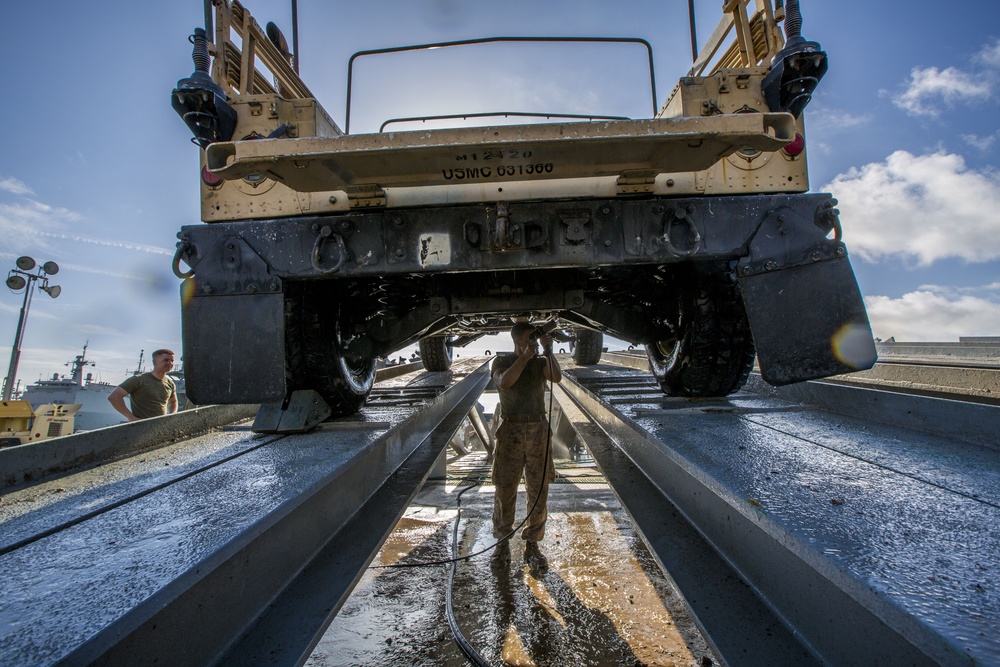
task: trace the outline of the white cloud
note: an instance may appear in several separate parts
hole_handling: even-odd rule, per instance
[[[103,335],[112,336],[118,333],[117,329],[96,324],[79,324],[74,325],[74,329],[82,334],[88,335]]]
[[[952,107],[959,102],[982,102],[990,97],[992,89],[991,82],[976,75],[951,67],[941,70],[935,67],[923,69],[918,67],[911,70],[911,79],[905,91],[892,96],[893,103],[911,115],[937,117],[942,111],[941,105]]]
[[[93,267],[85,265],[72,263],[64,263],[60,266],[65,270],[78,272],[110,278],[121,280],[132,279],[139,279],[134,274],[121,271],[111,270],[101,267]]]
[[[898,341],[957,341],[960,336],[995,336],[1000,334],[1000,284],[995,283],[980,289],[992,293],[993,299],[975,296],[949,294],[953,290],[923,289],[909,293],[898,299],[882,296],[867,296],[865,300],[874,335],[884,340],[893,337]]]
[[[972,58],[976,71],[968,71],[954,67],[940,69],[936,67],[914,67],[911,71],[910,79],[902,92],[891,94],[886,91],[880,91],[890,96],[894,104],[909,114],[915,116],[937,117],[947,108],[951,108],[960,103],[976,104],[990,99],[993,95],[1000,71],[1000,38],[986,45]]]
[[[18,179],[11,177],[0,180],[0,189],[14,194],[23,195],[33,195],[34,193],[28,185]]]
[[[44,232],[40,232],[41,236],[90,244],[123,249],[139,251],[158,255],[173,256],[174,251],[166,248],[124,241],[118,241],[88,237],[76,234]]]
[[[102,239],[65,231],[69,227],[77,228],[83,217],[78,213],[68,209],[53,206],[31,199],[27,199],[22,202],[8,204],[0,202],[0,236],[4,239],[6,248],[15,249],[20,253],[51,249],[52,245],[49,240],[71,241],[165,256],[173,256],[173,250],[166,248],[126,241]]]
[[[986,46],[975,56],[974,61],[987,67],[1000,69],[1000,38],[996,38],[993,43]]]
[[[43,203],[28,199],[25,203],[0,204],[0,237],[4,237],[6,248],[48,248],[48,244],[42,238],[45,234],[59,229],[67,223],[78,221],[81,217],[76,212],[63,208],[53,207]]]
[[[985,285],[958,287],[930,284],[920,285],[916,291],[927,292],[933,292],[941,295],[953,300],[965,295],[985,294],[992,297],[996,300],[1000,301],[1000,281],[996,281]]]
[[[984,153],[989,152],[1000,137],[1000,131],[985,137],[973,134],[964,134],[960,135],[963,141],[972,147]]]
[[[868,124],[872,121],[872,116],[868,114],[860,115],[852,114],[844,111],[821,108],[811,112],[808,117],[809,127],[814,130],[821,129],[844,129],[856,127]]]
[[[926,266],[942,258],[956,257],[972,262],[985,262],[1000,258],[1000,173],[990,170],[978,171],[967,168],[962,156],[940,152],[919,156],[903,151],[896,151],[883,162],[868,164],[839,175],[821,190],[833,192],[839,201],[846,241],[852,252],[869,261],[892,255],[902,255]]]

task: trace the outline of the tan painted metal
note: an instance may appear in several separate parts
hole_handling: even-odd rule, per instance
[[[213,186],[201,182],[202,219],[206,222],[305,214],[334,209],[329,201],[332,193],[310,194],[297,193],[267,178],[261,179],[251,178],[236,180]],[[241,95],[230,101],[237,113],[237,132],[241,140],[254,141],[264,138],[282,124],[288,125],[286,137],[330,137],[342,135],[341,130],[315,99],[285,99],[275,94]],[[201,152],[202,167],[205,167],[205,153]]]
[[[1000,368],[967,368],[959,366],[936,366],[915,362],[910,364],[892,363],[894,364],[878,363],[871,369],[827,378],[822,382],[867,386],[880,389],[894,388],[947,395],[954,395],[958,401],[963,397],[973,396],[995,401],[1000,400]],[[601,355],[603,360],[617,365],[644,370],[650,369],[645,353],[612,352]]]
[[[216,21],[215,42],[211,51],[215,59],[213,70],[213,78],[217,84],[240,95],[275,93],[275,89],[260,72],[255,70],[255,61],[260,60],[264,67],[271,72],[284,97],[288,99],[301,99],[314,97],[308,88],[292,68],[287,57],[272,44],[250,13],[237,1],[213,0],[216,10]],[[235,32],[242,41],[242,49],[236,46],[231,39],[231,32]]]
[[[929,392],[960,397],[972,396],[984,399],[990,399],[994,402],[1000,401],[1000,369],[978,368],[944,367],[915,364],[891,364],[877,363],[873,369],[827,378],[827,382],[837,382],[862,386],[891,387]]]
[[[746,10],[750,0],[727,0],[723,5],[723,16],[699,54],[688,73],[689,77],[703,73],[724,44],[731,31],[736,30],[735,40],[717,61],[712,72],[725,68],[750,67],[769,63],[771,59],[784,45],[784,39],[777,24],[783,17],[783,10],[777,12],[773,10],[771,0],[755,0],[756,9],[749,17]]]
[[[574,122],[344,136],[289,65],[289,57],[274,46],[238,0],[213,0],[216,10],[213,77],[227,91],[238,118],[234,141],[212,145],[201,161],[224,180],[213,185],[202,183],[202,219],[208,222],[319,214],[361,208],[387,208],[533,199],[632,196],[669,196],[808,191],[805,151],[794,157],[779,149],[798,135],[805,136],[803,120],[769,112],[759,88],[771,58],[784,44],[778,24],[784,14],[772,10],[772,0],[753,0],[755,9],[748,14],[751,0],[728,0],[723,7],[724,15],[687,77],[682,78],[654,120]],[[288,128],[282,139],[262,140],[283,124]],[[274,76],[273,83],[254,66],[258,62]],[[715,59],[710,75],[700,76]]]
[[[630,170],[652,170],[659,173],[705,169],[745,145],[761,151],[776,151],[794,138],[794,120],[791,115],[766,113],[706,117],[466,128],[307,139],[215,143],[207,150],[209,170],[228,180],[262,173],[300,192],[325,191],[351,185],[377,184],[383,187],[446,184],[450,182],[489,182],[617,175]]]
[[[806,192],[809,186],[805,149],[798,155],[792,156],[782,151],[761,151],[747,145],[707,169],[687,175],[687,180],[681,174],[662,178],[675,181],[670,193],[699,194],[755,193],[772,192]],[[670,95],[659,116],[680,118],[694,116],[762,114],[770,112],[761,92],[761,83],[768,71],[764,66],[720,70],[709,76],[698,77],[690,76],[682,78]],[[795,120],[795,133],[805,137],[803,118]],[[666,193],[664,189],[654,188],[657,193]]]

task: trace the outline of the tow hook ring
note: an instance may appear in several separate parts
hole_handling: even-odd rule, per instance
[[[328,274],[338,272],[343,265],[347,257],[348,253],[343,237],[328,226],[324,226],[320,231],[314,243],[311,255],[311,264],[313,269],[320,273]],[[336,263],[332,267],[326,268],[321,266],[322,258],[320,251],[324,243],[328,238],[337,244],[338,256]]]
[[[672,220],[666,223],[664,232],[661,238],[661,243],[671,255],[680,258],[690,257],[698,252],[701,248],[702,240],[697,226],[688,214],[687,216]],[[678,222],[683,222],[686,226],[689,233],[687,237],[691,243],[691,247],[685,251],[679,250],[672,242],[670,237],[671,228]]]
[[[187,271],[180,271],[180,262],[183,256],[187,256],[190,250],[190,244],[183,242],[178,242],[172,262],[172,269],[175,276],[183,280],[194,276],[195,272],[193,268]]]

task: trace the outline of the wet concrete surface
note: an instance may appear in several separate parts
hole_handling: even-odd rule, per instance
[[[292,439],[253,434],[245,431],[218,433],[213,446],[163,450],[63,480],[64,487],[39,486],[24,490],[23,504],[45,510],[25,514],[11,498],[11,519],[3,525],[5,538],[9,527],[18,524],[18,535],[37,536],[28,543],[0,555],[0,664],[40,665],[57,663],[85,644],[99,640],[98,634],[163,605],[162,600],[201,581],[203,563],[216,567],[219,553],[241,549],[269,525],[267,517],[280,516],[296,506],[303,491],[338,478],[347,490],[379,478],[380,470],[366,463],[384,461],[377,453],[367,454],[384,432],[412,412],[414,408],[372,407],[352,421],[350,428],[321,429]],[[86,514],[86,520],[70,523],[53,532],[48,517]],[[383,449],[387,466],[403,453]],[[334,521],[351,508],[339,506]],[[161,480],[160,470],[172,470]],[[121,503],[123,497],[139,501]]]
[[[491,665],[653,665],[678,666],[719,664],[671,582],[664,576],[627,515],[590,460],[557,460],[558,481],[550,487],[549,518],[541,548],[548,561],[548,568],[532,568],[522,559],[523,544],[518,535],[511,539],[509,563],[490,551],[458,564],[453,591],[454,611],[461,633]],[[454,641],[446,618],[445,599],[449,565],[397,568],[385,566],[449,559],[457,493],[468,484],[460,479],[474,476],[489,482],[481,451],[450,462],[447,482],[429,482],[413,502],[308,660],[310,667],[337,665],[469,665]],[[459,554],[477,552],[494,544],[490,520],[494,489],[486,483],[463,493]],[[519,521],[525,514],[523,486],[519,494]]]
[[[983,433],[981,444],[745,393],[714,401],[664,398],[644,391],[653,382],[638,372],[592,368],[575,375],[644,431],[653,435],[666,462],[668,454],[698,472],[733,509],[763,527],[817,571],[884,619],[935,660],[947,664],[1000,664],[1000,644],[997,639],[1000,599],[995,581],[1000,561],[1000,462],[994,434]],[[919,426],[918,416],[906,411],[905,416]]]
[[[231,561],[218,556],[260,543],[272,520],[283,519],[297,508],[304,490],[332,489],[347,500],[323,515],[328,524],[317,533],[332,532],[331,524],[350,517],[350,492],[364,496],[382,475],[396,466],[420,438],[379,444],[380,437],[419,408],[420,400],[402,405],[369,406],[359,415],[296,437],[253,434],[240,425],[4,495],[0,501],[0,665],[43,665],[65,660],[70,664],[90,662],[89,658],[71,657],[72,652],[105,650],[104,636],[117,636],[111,626],[130,628],[175,598],[201,584],[206,572]],[[458,371],[425,379],[432,397],[454,381]],[[315,532],[297,542],[293,539],[276,549],[310,551]],[[269,572],[294,566],[296,555],[266,567]],[[235,591],[243,594],[264,578],[245,575],[254,582]],[[221,614],[214,617],[214,627],[221,625]],[[477,363],[455,365],[475,369]]]
[[[226,431],[200,436],[118,461],[95,467],[0,495],[0,552],[6,551],[20,541],[94,514],[182,477],[276,439],[273,435],[249,434],[249,420]]]

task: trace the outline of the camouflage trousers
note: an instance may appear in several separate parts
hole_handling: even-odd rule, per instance
[[[541,416],[538,422],[526,423],[515,423],[504,421],[496,433],[496,445],[492,473],[495,489],[493,523],[493,535],[498,538],[510,533],[515,523],[515,513],[518,486],[523,472],[526,486],[527,500],[526,510],[534,509],[529,517],[521,534],[523,540],[542,540],[547,516],[547,495],[549,484],[555,477],[551,448],[547,448],[548,424]]]

